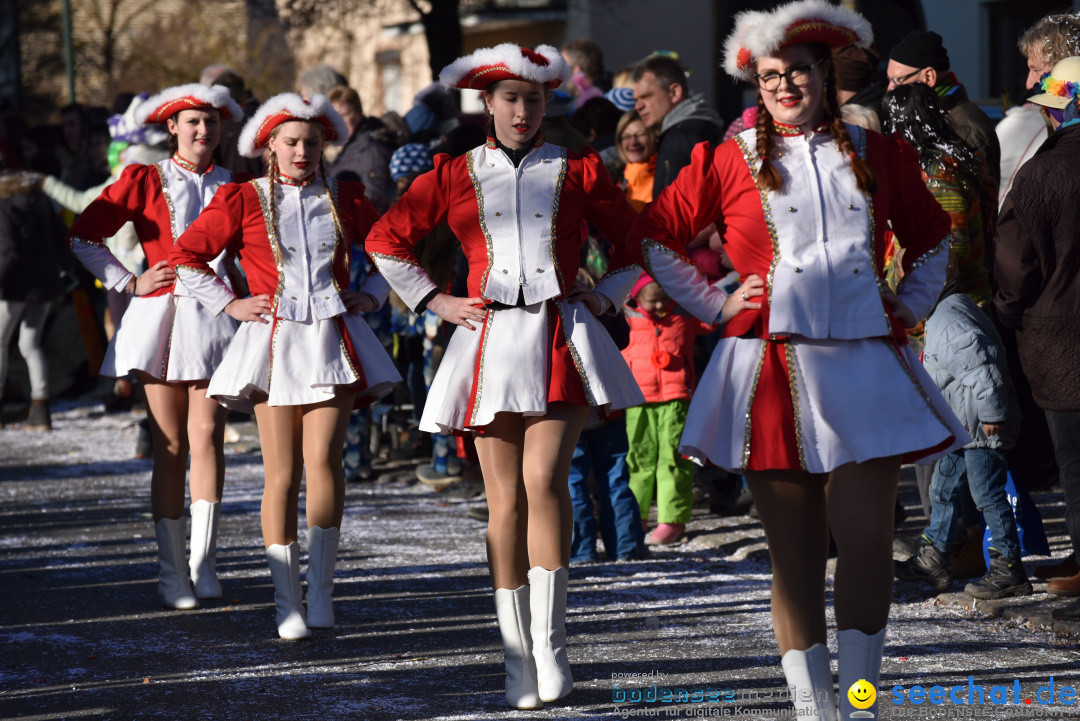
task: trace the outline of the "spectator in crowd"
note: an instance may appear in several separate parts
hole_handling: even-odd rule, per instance
[[[48,174],[44,179],[43,191],[63,209],[77,215],[83,212],[107,187],[118,179],[129,164],[150,165],[169,158],[167,146],[169,133],[156,124],[145,124],[136,118],[137,109],[150,95],[144,92],[132,97],[124,110],[107,121],[114,144],[118,149],[110,175],[103,183],[81,191],[65,184],[57,177]],[[128,221],[114,234],[103,240],[105,244],[116,259],[130,272],[137,275],[145,269],[145,255],[133,222]],[[103,319],[107,339],[111,340],[132,296],[121,289],[105,288],[106,310]],[[132,403],[133,387],[128,376],[115,379],[112,394],[105,399],[106,410],[129,409]],[[136,457],[149,457],[153,448],[148,421],[144,420],[139,423],[139,439],[136,450]]]
[[[438,141],[459,124],[457,99],[449,90],[434,82],[419,92],[414,98],[413,105],[403,118],[411,142],[426,143]]]
[[[1005,346],[1013,383],[1020,400],[1023,423],[1019,439],[1009,454],[1010,469],[1015,481],[1028,489],[1057,482],[1059,474],[1045,413],[1036,400],[1020,359],[1015,328],[1000,326],[999,331]],[[1058,62],[1068,57],[1080,55],[1080,15],[1074,11],[1046,16],[1039,20],[1022,34],[1017,44],[1026,61],[1029,71],[1024,86],[1035,92],[1041,92],[1038,88],[1041,78]],[[1012,187],[1019,168],[1033,156],[1050,135],[1049,125],[1041,106],[1027,101],[1022,107],[1009,109],[995,129],[1002,147],[1001,180],[997,202],[1000,208]],[[1044,580],[1075,575],[1080,569],[1071,553],[1059,563],[1037,567],[1034,576]]]
[[[222,122],[221,139],[218,149],[221,165],[231,171],[240,178],[261,176],[263,172],[263,161],[259,158],[246,158],[240,155],[237,149],[239,136],[243,126],[241,120],[230,118]],[[221,85],[227,88],[233,101],[249,116],[259,105],[254,99],[250,98],[243,79],[229,67],[222,65],[209,65],[201,72],[199,82],[204,85]]]
[[[655,498],[658,524],[645,540],[648,545],[671,545],[680,539],[690,518],[693,502],[693,464],[678,453],[679,442],[686,423],[686,414],[695,384],[693,349],[695,336],[713,331],[713,327],[695,319],[678,306],[648,274],[643,273],[634,286],[623,309],[630,327],[629,345],[622,351],[647,402],[626,410],[626,430],[630,446],[627,461],[630,473],[630,487],[639,504],[641,518],[646,520]]]
[[[639,211],[648,203],[652,201],[656,167],[657,130],[647,127],[636,110],[631,110],[623,115],[616,128],[616,146],[619,158],[624,165],[622,171],[620,185],[626,194],[628,201],[635,211]]]
[[[625,113],[634,110],[635,104],[632,87],[615,87],[605,93],[604,97],[610,101],[620,112]]]
[[[888,132],[900,134],[918,153],[924,182],[950,218],[952,229],[951,257],[958,267],[956,283],[980,307],[987,307],[991,295],[990,274],[986,250],[993,233],[996,198],[983,162],[952,128],[936,93],[922,82],[895,87],[885,98]],[[965,487],[956,489],[962,508],[963,533],[958,544],[949,539],[948,549],[952,551],[956,576],[974,576],[985,572],[981,551],[982,530],[975,505]],[[933,466],[916,464],[916,479],[924,512],[929,517],[931,513]],[[902,256],[893,242],[887,253],[887,278],[894,289],[899,288]],[[922,345],[924,328],[921,323],[908,332],[911,343]],[[912,538],[900,541],[913,553],[920,551]]]
[[[992,294],[987,254],[987,247],[992,238],[996,206],[996,194],[982,161],[952,128],[937,94],[923,83],[895,87],[885,99],[886,121],[888,133],[898,133],[918,152],[924,181],[944,210],[949,213],[952,226],[951,254],[957,265],[957,280],[962,290],[980,307],[988,307]]]
[[[570,549],[570,563],[580,563],[600,561],[596,545],[598,533],[602,540],[607,558],[613,561],[628,561],[646,557],[645,532],[636,498],[629,485],[630,477],[627,459],[629,448],[625,418],[621,413],[588,420],[574,449],[569,475],[569,484],[573,515],[573,536]],[[582,250],[585,257],[578,274],[578,282],[592,289],[610,265],[609,243],[593,235]],[[620,314],[606,314],[598,318],[620,349],[624,349],[630,337],[626,319]]]
[[[84,189],[90,185],[85,182],[86,169],[85,164],[85,118],[83,105],[72,103],[61,108],[61,130],[60,141],[54,145],[54,153],[60,165],[59,175],[64,182],[79,189]]]
[[[1080,225],[1080,205],[1076,201],[1080,186],[1073,171],[1080,159],[1080,108],[1076,99],[1080,88],[1080,56],[1060,60],[1041,81],[1042,92],[1030,99],[1044,109],[1055,132],[1017,173],[1000,213],[994,269],[998,287],[994,301],[1002,324],[1016,330],[1020,359],[1037,404],[1044,410],[1060,472],[1060,481],[1065,497],[1065,520],[1075,554],[1080,551],[1080,355]],[[1053,579],[1047,587],[1049,592],[1070,596],[1080,595],[1080,571],[1070,576]],[[1054,611],[1055,619],[1080,621],[1080,599]]]
[[[618,157],[615,145],[615,131],[622,114],[610,101],[602,97],[594,97],[579,107],[570,117],[570,124],[584,135],[590,147],[599,153],[606,165]]]
[[[331,89],[327,97],[334,109],[343,118],[349,133],[348,139],[330,170],[330,175],[337,180],[359,181],[364,184],[366,197],[370,200],[380,214],[388,209],[394,196],[394,185],[388,168],[395,147],[375,136],[384,126],[379,119],[364,115],[360,98],[356,91],[346,86],[338,86]]]
[[[328,97],[331,90],[336,87],[348,85],[346,78],[329,65],[323,64],[303,71],[298,77],[297,83],[299,93],[303,99],[310,100],[316,95],[323,95]]]
[[[851,106],[866,108],[880,119],[882,103],[886,88],[886,82],[879,69],[880,58],[874,47],[862,48],[855,44],[851,44],[833,52],[831,57],[835,68],[837,87],[837,98],[842,110]]]
[[[889,91],[899,85],[921,82],[932,88],[940,96],[953,128],[968,146],[979,152],[995,184],[1000,182],[1000,148],[994,129],[994,124],[982,109],[970,101],[966,90],[950,69],[949,55],[943,45],[941,36],[934,31],[916,30],[907,35],[892,49],[887,69]]]
[[[601,96],[611,87],[610,78],[606,77],[602,50],[595,42],[586,38],[579,38],[565,44],[561,49],[561,54],[572,70],[572,79],[567,85],[567,89],[574,97],[574,109],[580,109],[590,100]]]
[[[1051,70],[1054,64],[1068,57],[1080,55],[1080,14],[1075,11],[1045,16],[1030,27],[1020,36],[1017,44],[1029,70],[1024,87],[1030,90],[1035,89],[1043,75]],[[1032,157],[1049,135],[1049,129],[1039,106],[1028,102],[1020,106],[1009,108],[1004,117],[995,127],[1002,153],[1001,164],[1001,183],[999,189],[999,207],[1011,187],[1016,173],[1023,164]]]
[[[955,257],[950,258],[949,279],[925,326],[923,364],[952,409],[971,432],[973,441],[936,462],[930,487],[932,510],[917,552],[911,559],[895,565],[897,579],[927,583],[940,592],[948,589],[952,582],[949,555],[956,538],[961,494],[969,491],[991,532],[990,567],[981,580],[966,585],[965,592],[978,599],[992,599],[1032,594],[1032,587],[1023,568],[1016,522],[1006,493],[1007,465],[1004,451],[1014,443],[1019,431],[1019,405],[1009,377],[1003,347],[990,319],[964,291],[956,272]]]
[[[665,55],[652,55],[636,65],[632,73],[635,107],[646,126],[657,128],[660,134],[659,138],[653,198],[657,198],[662,191],[690,161],[691,151],[700,142],[719,143],[722,136],[722,122],[716,112],[706,105],[704,94],[690,94],[686,73],[677,60]]]
[[[22,427],[29,430],[51,430],[47,365],[43,345],[45,324],[52,302],[65,293],[61,274],[69,264],[70,255],[63,243],[64,229],[47,198],[41,191],[40,177],[33,174],[0,169],[0,407],[2,403],[8,365],[7,360],[12,337],[18,331],[18,349],[26,363],[30,381],[30,411]]]

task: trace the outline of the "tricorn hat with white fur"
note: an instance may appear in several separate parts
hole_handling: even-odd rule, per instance
[[[182,110],[211,108],[219,110],[222,119],[240,120],[245,115],[239,105],[232,100],[226,87],[221,85],[208,86],[195,83],[167,88],[150,97],[136,108],[135,120],[145,124],[161,124]]]
[[[805,43],[822,43],[832,49],[854,44],[867,49],[873,42],[873,32],[869,21],[856,11],[821,0],[797,0],[777,7],[772,12],[746,11],[736,15],[734,32],[726,39],[723,66],[726,72],[738,80],[753,81],[754,61],[758,58],[768,56],[787,46]]]
[[[258,157],[260,150],[267,147],[271,132],[280,124],[290,121],[305,121],[318,122],[325,130],[325,139],[328,144],[343,145],[349,137],[347,127],[341,116],[334,110],[325,95],[313,95],[309,102],[296,93],[283,93],[272,97],[263,103],[252,117],[245,125],[238,139],[238,151],[245,157]]]
[[[482,90],[492,83],[503,80],[512,79],[543,84],[552,90],[571,78],[571,70],[558,50],[548,45],[540,45],[534,50],[511,43],[504,43],[493,47],[479,49],[450,63],[440,72],[439,82],[447,87],[453,88]]]

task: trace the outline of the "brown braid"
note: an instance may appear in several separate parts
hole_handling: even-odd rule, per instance
[[[857,187],[866,194],[873,194],[878,188],[878,181],[872,170],[858,154],[844,122],[839,106],[836,89],[835,72],[832,63],[828,61],[825,85],[825,104],[827,115],[831,118],[829,129],[830,133],[836,141],[840,151],[851,159],[852,169],[856,177]]]
[[[756,153],[761,162],[756,178],[756,183],[759,188],[768,191],[779,191],[782,186],[782,177],[778,169],[773,165],[771,158],[774,142],[772,132],[772,118],[765,106],[759,90],[757,97],[758,109],[757,120],[755,125],[756,137]]]

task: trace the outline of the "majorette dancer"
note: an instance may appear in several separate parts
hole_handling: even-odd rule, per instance
[[[379,307],[390,290],[381,277],[371,274],[360,292],[349,290],[349,243],[361,244],[377,216],[360,182],[328,180],[321,163],[325,143],[343,143],[347,136],[344,123],[323,95],[306,100],[288,92],[268,99],[248,122],[239,137],[240,154],[255,158],[268,149],[268,177],[223,187],[195,224],[184,234],[169,257],[181,284],[211,311],[242,322],[206,392],[227,406],[255,411],[266,472],[261,514],[263,537],[275,591],[276,619],[279,637],[290,640],[311,637],[311,628],[333,627],[332,591],[344,500],[344,477],[341,460],[348,414],[356,402],[369,402],[391,390],[401,377],[361,314]],[[236,247],[253,296],[238,299],[207,265],[225,247]],[[299,576],[298,505],[301,477],[305,470],[308,535],[307,608],[305,613]]]
[[[723,323],[722,336],[691,405],[680,449],[685,456],[745,474],[766,532],[773,570],[772,612],[783,667],[802,718],[833,719],[836,715],[825,623],[825,569],[831,529],[839,551],[833,593],[838,633],[841,718],[854,712],[847,691],[857,681],[878,682],[893,581],[892,538],[894,504],[901,462],[936,457],[971,440],[906,344],[905,327],[928,315],[943,286],[950,241],[950,220],[923,184],[915,152],[901,141],[843,123],[839,110],[829,49],[856,43],[866,48],[872,41],[870,24],[857,12],[819,0],[802,0],[765,12],[740,12],[725,48],[725,69],[734,77],[756,85],[759,111],[756,125],[715,149],[700,144],[679,177],[638,219],[627,241],[641,243],[647,270],[675,300],[703,321]],[[727,253],[745,282],[731,296],[708,284],[687,258],[683,245],[713,221],[722,229]],[[905,250],[905,281],[895,295],[883,281],[884,235],[890,226]]]
[[[474,432],[489,505],[488,550],[498,620],[505,652],[507,704],[520,708],[536,708],[569,695],[573,682],[565,651],[565,618],[572,517],[567,478],[573,449],[591,408],[618,409],[644,402],[628,366],[594,314],[617,311],[640,272],[622,242],[634,214],[595,153],[578,154],[544,142],[540,130],[549,91],[569,78],[570,72],[557,49],[541,45],[535,51],[507,43],[462,57],[443,69],[439,80],[448,87],[482,89],[489,120],[487,142],[459,157],[436,156],[435,169],[420,177],[373,229],[366,247],[378,268],[411,309],[427,308],[461,327],[453,335],[430,390],[419,428],[430,432]],[[411,247],[441,221],[448,223],[469,258],[469,298],[453,297],[436,286],[418,264]],[[615,245],[611,269],[593,292],[574,289],[585,221],[591,221]]]
[[[144,388],[154,443],[151,500],[160,568],[158,592],[166,606],[178,609],[198,608],[198,600],[222,596],[215,565],[216,543],[224,478],[224,410],[204,395],[207,385],[237,327],[232,318],[216,316],[175,283],[167,258],[176,240],[208,204],[219,187],[233,180],[231,172],[213,163],[223,120],[244,116],[224,86],[191,84],[168,88],[146,100],[135,112],[141,123],[165,125],[170,135],[171,158],[151,165],[131,165],[75,221],[68,236],[73,253],[107,288],[134,295],[108,348],[101,369],[102,375],[119,378],[134,373]],[[150,269],[138,276],[128,271],[102,242],[132,220]],[[191,529],[190,585],[185,560],[184,482],[190,454]],[[229,286],[224,252],[213,259],[210,271],[224,287]]]

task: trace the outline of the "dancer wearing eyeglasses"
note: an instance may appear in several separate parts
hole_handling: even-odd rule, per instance
[[[866,48],[872,41],[870,25],[859,13],[819,0],[800,0],[767,12],[741,12],[726,45],[725,66],[730,75],[758,86],[757,124],[716,149],[698,145],[691,163],[667,190],[638,217],[627,242],[641,242],[647,270],[678,303],[703,321],[722,323],[722,336],[691,404],[681,444],[682,455],[745,474],[764,526],[772,563],[772,613],[783,668],[800,718],[833,720],[836,712],[826,630],[825,571],[830,528],[839,550],[833,592],[838,633],[841,718],[852,716],[847,690],[860,679],[877,686],[891,598],[893,511],[901,462],[941,455],[970,439],[906,344],[905,328],[926,315],[942,289],[949,246],[949,219],[923,184],[915,153],[901,141],[845,124],[840,115],[829,49],[856,43]],[[715,222],[724,229],[725,249],[744,283],[730,295],[707,283],[685,254],[684,246],[703,226]],[[883,282],[884,233],[889,224],[905,248],[906,281],[896,295]]]

